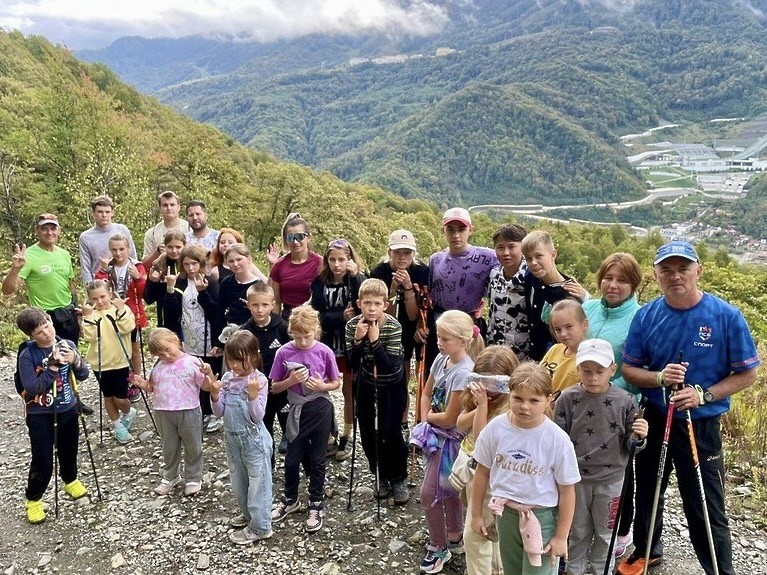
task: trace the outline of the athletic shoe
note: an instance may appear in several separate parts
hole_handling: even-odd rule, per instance
[[[278,446],[278,453],[283,455],[287,453],[288,443],[287,438],[283,435],[280,442]]]
[[[229,526],[236,528],[243,528],[248,526],[250,519],[243,514],[233,517],[229,521]]]
[[[644,557],[637,557],[633,554],[620,563],[616,569],[616,572],[620,575],[641,575],[644,571],[644,564],[645,562]],[[662,557],[650,557],[648,564],[648,568],[651,568],[662,563]]]
[[[427,552],[425,557],[420,564],[420,572],[429,574],[440,573],[446,563],[450,561],[452,557],[449,549],[447,548],[442,549],[429,545],[427,548]]]
[[[393,483],[392,485],[391,494],[393,498],[395,504],[402,505],[408,502],[410,498],[410,493],[406,485],[406,480],[402,480]]]
[[[37,524],[41,523],[46,519],[46,515],[42,500],[32,501],[27,499],[26,504],[26,510],[28,522],[31,524]]]
[[[327,444],[326,457],[329,458],[334,458],[339,450],[339,445],[337,441],[333,439],[333,442]]]
[[[324,512],[322,506],[322,502],[310,502],[309,507],[308,516],[305,523],[305,529],[307,533],[313,533],[319,531],[323,525]]]
[[[221,430],[224,424],[223,419],[215,416],[211,416],[211,418],[205,428],[206,433],[213,433]]]
[[[301,504],[300,500],[296,500],[295,502],[289,503],[283,498],[272,508],[271,517],[273,522],[278,522],[283,520],[288,515],[301,509]]]
[[[622,557],[626,552],[628,548],[632,543],[632,534],[630,531],[627,535],[623,536],[617,536],[615,546],[614,553],[615,559]]]
[[[160,483],[154,490],[155,494],[163,496],[170,495],[174,489],[181,481],[181,477],[177,477],[172,480],[162,479]]]
[[[132,385],[128,387],[127,393],[127,397],[131,403],[137,403],[141,398],[141,390],[137,387]]]
[[[463,536],[462,534],[458,541],[448,541],[448,549],[451,553],[451,555],[460,555],[465,553]]]
[[[390,482],[386,479],[380,477],[379,482],[378,490],[375,489],[375,483],[374,486],[374,494],[377,499],[388,499],[391,493],[391,487]]]
[[[185,484],[184,493],[187,496],[193,496],[201,491],[201,482],[192,481]]]
[[[349,438],[345,436],[342,436],[339,441],[337,451],[334,458],[338,461],[343,461],[351,457],[352,453],[352,446],[350,445]]]
[[[64,491],[74,500],[78,499],[84,496],[88,493],[87,488],[83,485],[79,479],[75,479],[75,480],[71,482],[64,485]]]
[[[115,438],[119,443],[124,444],[131,442],[134,438],[122,423],[121,423],[114,427],[113,434]]]
[[[229,535],[230,540],[237,545],[247,545],[258,541],[267,539],[272,537],[273,533],[272,531],[262,535],[257,534],[253,532],[246,526],[245,528],[240,530],[231,532]]]
[[[130,431],[135,418],[137,414],[137,410],[135,408],[131,407],[128,414],[121,415],[120,420],[125,428],[126,430]]]

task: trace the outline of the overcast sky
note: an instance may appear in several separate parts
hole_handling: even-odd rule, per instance
[[[445,23],[447,17],[443,9],[424,0],[104,0],[0,0],[0,28],[19,30],[26,34],[38,34],[74,49],[104,47],[121,36],[136,35],[151,37],[177,37],[195,34],[230,34],[261,40],[295,37],[315,32],[331,33],[379,30],[420,35],[434,33]]]

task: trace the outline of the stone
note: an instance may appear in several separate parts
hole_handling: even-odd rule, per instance
[[[112,569],[117,569],[121,567],[127,566],[127,562],[121,553],[118,553],[111,557],[111,565]]]
[[[51,563],[52,559],[52,555],[49,553],[42,553],[37,566],[39,568],[40,568],[44,567]]]
[[[320,575],[339,575],[341,572],[339,565],[333,562],[328,562],[323,565],[320,571]]]
[[[210,565],[210,556],[206,554],[202,553],[198,556],[197,569],[200,570],[207,570]]]
[[[397,553],[407,546],[407,542],[396,539],[393,539],[389,542],[388,547],[390,553],[395,554]]]

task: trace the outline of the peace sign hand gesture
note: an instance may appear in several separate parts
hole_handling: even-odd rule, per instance
[[[21,269],[25,265],[26,261],[26,248],[25,244],[21,243],[22,244],[15,244],[14,248],[14,252],[12,258],[12,265],[14,269]]]

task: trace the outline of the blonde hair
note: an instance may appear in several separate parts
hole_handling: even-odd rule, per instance
[[[521,245],[521,249],[524,255],[530,254],[532,250],[538,246],[541,246],[553,252],[555,248],[554,243],[549,233],[541,230],[537,230],[529,233],[522,239]]]
[[[509,385],[511,394],[517,389],[523,389],[528,390],[534,394],[548,397],[554,392],[551,375],[548,369],[541,365],[531,361],[525,361],[516,368],[510,378]]]
[[[502,375],[511,376],[519,365],[519,361],[515,353],[508,347],[500,345],[489,345],[476,358],[473,371],[481,375]],[[488,420],[507,409],[508,394],[499,394],[498,396],[488,399]],[[464,411],[471,411],[477,407],[470,389],[465,389],[462,398]]]
[[[99,289],[103,288],[107,290],[107,293],[111,295],[111,287],[109,283],[105,280],[101,279],[97,279],[85,285],[87,295],[90,301],[91,293]]]
[[[442,329],[450,335],[464,341],[465,343],[468,355],[474,360],[484,348],[485,344],[483,339],[475,325],[473,319],[467,313],[457,310],[448,310],[441,315],[436,323],[438,329]]]
[[[584,322],[589,322],[582,305],[576,300],[568,298],[556,302],[551,309],[548,322],[551,329],[553,331],[552,321],[555,313],[560,313],[569,312],[573,314],[575,318],[579,323]]]
[[[375,278],[370,278],[363,281],[360,285],[358,292],[359,299],[366,297],[380,297],[387,301],[389,291],[386,285],[382,280]]]
[[[239,243],[235,243],[227,250],[224,256],[225,261],[228,260],[229,254],[233,252],[238,254],[242,256],[250,258],[251,257],[251,253],[249,249],[245,244]]]
[[[171,345],[181,349],[181,343],[176,333],[166,328],[158,327],[151,331],[148,340],[148,346],[149,350],[153,355],[158,356],[167,346]]]
[[[301,305],[292,309],[288,321],[288,331],[291,336],[296,332],[309,334],[314,333],[317,340],[321,335],[321,327],[319,317],[319,312],[309,305]]]

